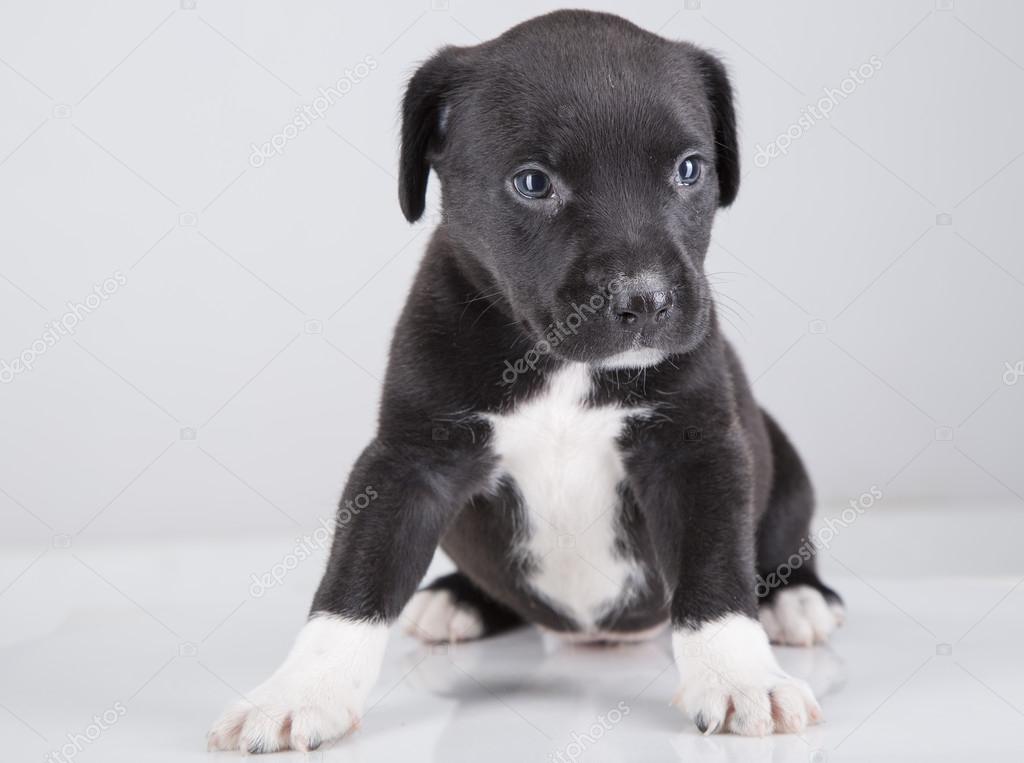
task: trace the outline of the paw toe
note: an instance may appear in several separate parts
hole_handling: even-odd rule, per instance
[[[292,716],[289,740],[291,749],[306,752],[316,751],[326,740],[340,737],[356,725],[356,717],[343,707],[333,714],[316,707],[303,707],[296,711]]]
[[[812,591],[813,595],[809,593],[801,597],[804,615],[812,630],[814,641],[819,644],[825,642],[838,625],[836,618],[823,597],[816,591]]]
[[[808,720],[808,708],[802,692],[797,686],[790,684],[784,684],[772,689],[770,696],[772,714],[775,730],[781,733],[798,733],[806,727]]]
[[[725,724],[729,709],[729,698],[727,692],[712,690],[703,693],[699,696],[694,698],[684,698],[684,707],[691,716],[695,725],[702,734],[709,735],[725,730]]]
[[[771,702],[767,693],[751,688],[738,688],[732,694],[733,713],[729,717],[729,730],[736,734],[744,736],[766,736],[772,734],[774,727]]]
[[[240,737],[240,748],[252,754],[258,754],[274,752],[284,748],[287,737],[285,733],[286,718],[284,714],[256,706],[249,714],[242,729]]]
[[[207,737],[209,751],[219,751],[238,750],[241,731],[247,716],[252,706],[246,702],[238,702],[229,707],[215,723],[210,730]]]
[[[844,606],[837,601],[834,601],[829,603],[828,607],[834,618],[836,626],[837,627],[844,625],[846,620],[846,611]]]
[[[782,591],[776,598],[775,611],[782,627],[783,640],[786,644],[801,646],[811,646],[814,642],[814,633],[811,623],[807,617],[804,604],[799,594],[794,591]]]

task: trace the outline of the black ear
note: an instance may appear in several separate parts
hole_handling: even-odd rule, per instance
[[[739,152],[737,136],[736,117],[733,102],[732,90],[726,70],[720,60],[708,53],[701,51],[698,58],[711,108],[716,146],[716,172],[719,182],[719,202],[722,207],[730,206],[737,194],[740,178]]]
[[[418,69],[408,83],[402,106],[402,138],[399,179],[399,200],[404,215],[409,222],[415,222],[424,212],[425,197],[432,157],[442,149],[449,105],[448,100],[457,84],[457,48],[447,47],[440,51]]]

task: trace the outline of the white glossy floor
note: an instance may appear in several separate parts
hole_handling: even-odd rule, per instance
[[[850,619],[829,648],[777,650],[783,666],[814,685],[827,719],[803,735],[754,740],[729,737],[704,738],[669,704],[677,686],[666,637],[641,646],[597,649],[555,644],[531,629],[488,641],[430,650],[398,634],[392,641],[381,680],[360,730],[340,744],[309,756],[312,760],[563,761],[1024,761],[1024,586],[1019,576],[995,573],[972,575],[866,574],[823,557],[831,582],[846,598]],[[265,677],[284,654],[299,624],[321,568],[320,556],[300,562],[279,584],[261,592],[251,583],[292,547],[290,539],[77,547],[0,555],[0,731],[4,760],[146,761],[227,761],[232,754],[205,752],[204,732],[224,704]],[[955,523],[936,541],[952,542]],[[304,756],[289,752],[274,760],[297,760]]]

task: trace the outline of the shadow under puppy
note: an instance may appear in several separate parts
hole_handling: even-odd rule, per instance
[[[805,543],[814,501],[798,455],[776,423],[757,406],[736,355],[720,333],[704,265],[716,209],[734,201],[740,176],[732,90],[721,62],[693,45],[663,39],[613,15],[565,10],[533,19],[477,47],[444,48],[415,73],[404,98],[399,197],[410,222],[421,217],[431,167],[441,180],[443,212],[394,334],[376,435],[355,464],[345,490],[327,570],[293,649],[276,673],[223,715],[209,734],[211,748],[268,752],[285,748],[312,749],[353,729],[379,672],[390,627],[401,615],[407,627],[428,642],[477,638],[530,623],[585,641],[635,641],[670,626],[684,708],[701,730],[755,735],[799,731],[821,716],[809,687],[780,670],[768,641],[807,645],[824,640],[843,618],[839,597],[816,578],[813,555],[785,582],[759,597],[755,581],[767,579]],[[439,544],[459,569],[415,593]]]

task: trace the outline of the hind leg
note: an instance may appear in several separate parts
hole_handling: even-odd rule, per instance
[[[816,549],[810,537],[810,523],[814,505],[812,488],[798,454],[773,419],[764,414],[771,441],[774,464],[774,476],[768,507],[758,526],[757,539],[759,618],[772,643],[806,647],[825,642],[833,631],[843,623],[845,616],[842,600],[836,592],[821,582],[816,571]]]
[[[480,589],[461,572],[455,572],[436,579],[414,595],[401,615],[400,620],[406,632],[427,643],[448,643],[478,639],[494,635],[522,625],[523,621],[516,613],[494,600]]]

